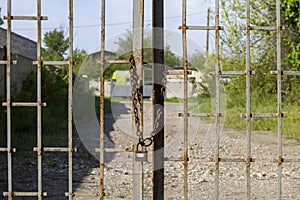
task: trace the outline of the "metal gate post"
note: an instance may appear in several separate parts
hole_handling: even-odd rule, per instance
[[[250,58],[250,0],[247,0],[246,3],[246,125],[247,123],[246,132],[246,138],[247,142],[246,153],[246,166],[247,186],[247,199],[250,200],[251,198],[251,179],[250,175],[251,153],[251,107],[250,109],[251,103],[251,92],[250,85],[251,79]]]
[[[69,187],[69,200],[73,200],[73,131],[72,120],[73,120],[72,116],[73,110],[72,111],[73,101],[73,51],[73,0],[69,0],[69,53],[68,78],[68,151],[69,155],[68,158],[69,166],[68,164],[69,170],[68,168],[69,183],[68,181]]]
[[[139,141],[139,139],[143,137],[143,45],[144,11],[144,0],[134,0],[133,3],[133,56],[135,60],[137,73],[137,86],[136,84],[137,89],[140,89],[141,94],[141,101],[137,103],[139,121],[139,126],[141,127],[136,127],[140,132],[136,141],[136,145]],[[143,200],[143,162],[134,162],[134,173],[133,184],[134,182],[133,191],[133,199],[138,200]],[[132,112],[134,116],[134,111],[132,111]]]
[[[12,200],[12,160],[11,131],[11,91],[10,93],[11,85],[10,73],[11,65],[11,0],[8,0],[7,3],[7,45],[6,54],[7,52],[6,59],[6,98],[7,106],[6,110],[7,114],[7,152],[8,172],[8,200]]]
[[[153,130],[155,130],[156,121],[160,124],[164,123],[164,102],[165,78],[164,55],[164,4],[163,0],[152,0],[152,14],[153,18],[152,27],[153,25],[152,32],[152,72],[152,90],[153,122]],[[153,150],[152,171],[153,175],[152,184],[152,200],[160,200],[164,199],[164,125],[163,125],[159,131],[154,133],[153,142]]]
[[[280,11],[280,0],[276,0],[276,13],[277,29],[276,27],[277,33],[277,97],[278,105],[277,109],[278,117],[278,184],[277,199],[280,200],[282,197],[282,146],[282,105],[281,82],[282,78],[281,59],[281,21],[280,16],[281,18]]]
[[[221,115],[220,108],[220,76],[219,55],[219,6],[219,0],[215,0],[215,44],[216,58],[215,63],[216,89],[215,87],[216,93],[216,97],[215,101],[216,109],[216,118],[215,125],[216,123],[215,138],[215,199],[219,199],[219,168],[220,158],[219,153],[220,133],[221,128],[220,125],[220,119]]]
[[[184,108],[183,112],[184,112],[183,118],[184,122],[184,133],[183,131],[184,137],[184,148],[183,146],[184,152],[183,158],[184,172],[184,199],[187,200],[188,198],[188,79],[187,72],[188,68],[187,53],[187,48],[186,27],[186,0],[182,0],[182,33],[183,53],[183,65],[184,71],[183,69],[184,81]]]
[[[105,0],[102,0],[101,3],[101,51],[101,55],[100,78],[100,184],[99,182],[100,188],[99,187],[100,196],[100,200],[104,200],[104,133],[105,129],[104,128],[104,77],[105,57]]]

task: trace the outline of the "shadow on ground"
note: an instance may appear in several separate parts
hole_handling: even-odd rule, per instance
[[[77,148],[77,152],[73,152],[73,191],[77,190],[89,174],[99,174],[99,153],[94,150],[99,147],[99,118],[96,113],[96,117],[88,118],[83,117],[82,120],[75,122],[73,137],[73,143],[75,148]],[[53,153],[49,152],[44,152],[42,155],[42,174],[43,192],[47,192],[47,197],[43,199],[54,199],[52,200],[68,199],[64,193],[68,192],[69,170],[68,152]],[[25,148],[21,146],[16,146],[12,146],[17,149],[17,153],[13,153],[12,167],[13,181],[13,192],[35,192],[38,190],[37,183],[38,181],[37,156],[36,152],[31,151],[32,147]],[[106,114],[105,119],[105,148],[113,148],[114,144],[111,139],[110,132],[114,130],[114,125],[115,121],[121,114],[125,114],[129,112],[125,105],[121,103],[114,102],[113,106],[118,106],[118,112],[113,114]],[[7,175],[7,157],[6,153],[0,153],[0,199],[6,199],[8,198],[1,195],[7,191],[8,184]],[[51,136],[51,141],[45,146],[50,147],[67,147],[68,141],[68,135],[67,130],[62,130],[58,133]],[[109,162],[114,158],[115,154],[114,153],[105,154],[105,163]],[[93,191],[98,191],[99,180],[89,180],[94,182],[94,188],[89,188]],[[14,199],[27,200],[36,199],[36,197],[14,197]],[[95,107],[91,108],[84,108],[86,113],[90,112],[95,113]]]

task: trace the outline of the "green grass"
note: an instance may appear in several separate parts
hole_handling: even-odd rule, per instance
[[[293,104],[283,104],[282,109],[284,111],[282,112],[288,116],[282,119],[282,133],[288,137],[300,140],[300,106]],[[246,108],[244,106],[234,105],[231,101],[225,111],[226,111],[225,119],[224,124],[226,128],[237,130],[246,130],[246,119],[241,118],[241,114],[243,114],[246,112]],[[277,126],[277,118],[251,118],[251,130],[258,131],[272,131],[275,135],[278,129]],[[277,113],[277,102],[269,99],[265,99],[262,101],[253,101],[251,105],[251,113],[255,114],[264,113]],[[206,97],[207,98],[199,98],[197,107],[193,107],[190,109],[194,112],[197,111],[200,113],[214,113],[214,110],[212,110],[211,99]],[[206,118],[202,118],[205,120],[211,120]]]

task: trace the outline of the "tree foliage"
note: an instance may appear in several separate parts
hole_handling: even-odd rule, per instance
[[[251,81],[252,99],[259,102],[264,98],[275,97],[277,89],[276,86],[276,77],[270,74],[270,70],[276,70],[277,60],[276,39],[276,31],[258,31],[252,30],[250,37],[250,54],[251,70],[255,71],[255,75],[251,76]],[[241,28],[246,26],[246,2],[235,0],[222,0],[222,10],[221,15],[222,23],[225,27],[225,31],[221,33],[222,54],[222,64],[223,70],[245,70],[246,62],[246,53],[245,49],[246,39],[246,35],[245,30]],[[250,2],[250,10],[251,14],[250,21],[251,26],[276,26],[276,2],[272,0],[259,0]],[[300,48],[292,41],[299,41],[299,33],[295,34],[295,26],[294,30],[290,28],[281,32],[282,40],[281,56],[283,59],[283,66],[284,70],[296,69],[298,60],[297,58]],[[232,80],[227,87],[227,92],[229,97],[245,96],[245,77],[242,76],[232,77]],[[283,87],[283,99],[292,101],[298,92],[296,78],[284,76],[282,81]],[[282,11],[282,25],[285,27],[290,27],[292,23],[285,19],[285,13]],[[293,2],[292,6],[296,1],[283,0],[283,8],[286,2]],[[294,22],[299,22],[293,18],[288,18]],[[289,7],[292,10],[297,10],[294,5],[293,8]],[[292,14],[293,17],[299,15],[298,11],[297,14]],[[290,59],[292,57],[295,59]]]

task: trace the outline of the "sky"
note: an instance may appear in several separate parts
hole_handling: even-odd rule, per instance
[[[100,50],[100,13],[101,9],[100,0],[74,0],[74,48],[85,49],[89,54]],[[119,37],[123,37],[127,30],[132,29],[132,0],[106,0],[106,49],[112,51],[117,48],[116,42]],[[171,50],[178,55],[182,54],[181,30],[177,29],[181,24],[182,0],[164,0],[165,20],[165,27],[166,43],[171,46]],[[42,22],[42,35],[56,28],[64,30],[66,35],[68,34],[68,0],[42,0],[42,16],[48,16],[48,20]],[[187,25],[206,25],[206,17],[208,8],[214,9],[214,4],[209,1],[199,0],[187,0]],[[197,51],[204,51],[206,40],[206,31],[189,31],[187,35],[188,37],[188,54],[191,55]],[[36,41],[36,21],[12,21],[12,31],[32,40]],[[12,15],[27,15],[31,16],[36,15],[36,0],[12,0]],[[145,27],[151,27],[152,5],[152,0],[145,0]],[[1,17],[6,16],[7,10],[7,0],[0,0],[1,13]],[[213,30],[210,34],[210,49],[213,49]],[[6,21],[1,27],[6,28]]]

